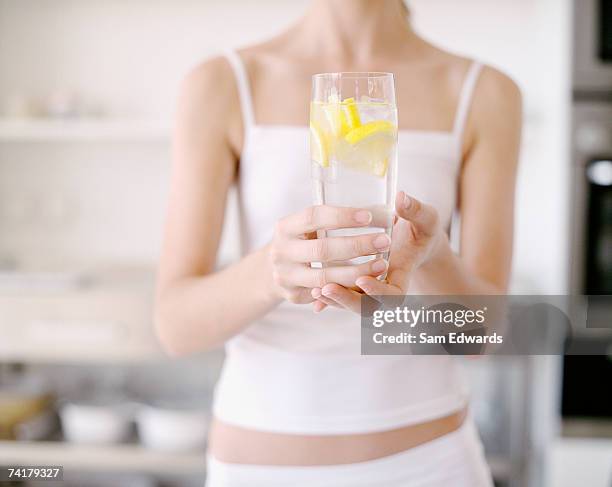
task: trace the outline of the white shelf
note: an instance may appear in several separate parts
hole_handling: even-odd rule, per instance
[[[153,298],[153,271],[147,268],[133,270],[117,268],[106,273],[90,271],[91,285],[83,287],[69,287],[59,286],[57,290],[40,288],[7,291],[0,287],[0,338],[0,362],[18,361],[35,362],[122,363],[156,361],[165,358],[154,335],[152,320]],[[24,279],[15,279],[20,282]]]
[[[139,445],[125,444],[104,446],[71,444],[62,442],[28,442],[0,441],[0,464],[7,465],[61,465],[67,470],[81,471],[114,472],[133,472],[153,474],[182,475],[203,475],[205,471],[205,451],[183,453],[165,452],[150,450]]]
[[[0,142],[91,141],[119,141],[142,140],[165,140],[170,138],[170,127],[162,122],[133,119],[101,119],[75,119],[71,120],[33,119],[0,119]]]
[[[79,347],[75,346],[51,347],[36,343],[12,343],[5,344],[0,342],[0,363],[34,363],[49,364],[53,363],[60,364],[144,364],[169,360],[156,344],[153,336],[141,345],[131,343],[112,347]]]

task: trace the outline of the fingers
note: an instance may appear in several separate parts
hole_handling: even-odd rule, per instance
[[[287,266],[273,276],[276,283],[284,287],[322,288],[327,284],[332,283],[336,283],[346,287],[351,287],[355,285],[356,279],[362,276],[367,275],[377,276],[383,274],[387,268],[387,264],[385,260],[381,259],[376,259],[363,264],[333,267],[313,268],[303,265],[293,265]]]
[[[406,284],[418,261],[419,252],[414,240],[414,228],[413,224],[406,220],[400,219],[393,228],[393,240],[389,257],[389,271],[387,275],[387,282],[402,289],[405,288]]]
[[[364,235],[345,237],[336,237],[316,239],[309,240],[293,239],[287,242],[280,250],[283,254],[282,258],[295,262],[305,263],[316,262],[329,262],[345,260],[361,256],[377,254],[388,250],[391,242],[390,238],[384,233],[373,233]]]
[[[326,306],[333,305],[341,307],[357,313],[362,313],[361,309],[363,294],[354,290],[346,288],[334,283],[325,285],[322,289],[313,289],[311,296]],[[370,296],[401,295],[403,291],[399,288],[370,276],[364,276],[357,279],[356,284]],[[320,306],[315,306],[316,311]]]
[[[311,295],[310,289],[300,287],[286,286],[288,287],[283,287],[281,292],[282,298],[294,304],[308,304],[314,301],[313,297]]]
[[[361,312],[361,294],[355,291],[343,287],[336,284],[328,284],[322,288],[322,292],[323,296],[335,302],[345,308],[354,312],[359,313]]]
[[[356,281],[356,285],[363,290],[366,295],[373,296],[398,295],[404,294],[403,293],[402,289],[390,283],[368,276],[363,276]]]
[[[314,304],[318,302],[324,305],[321,310],[328,306],[341,307],[334,301],[324,296],[323,296],[321,288],[313,288],[311,291],[311,295],[315,300]],[[317,311],[317,306],[314,306],[316,313]]]
[[[417,234],[428,236],[432,236],[436,231],[438,223],[438,213],[432,206],[425,204],[401,191],[396,195],[396,211],[398,216],[410,222],[416,230]]]
[[[396,216],[394,209],[386,205],[376,205],[364,208],[371,212],[372,216],[372,221],[370,225],[372,227],[383,228],[387,229],[393,225],[394,219]]]
[[[313,288],[311,291],[311,295],[314,299],[318,300],[327,305],[331,306],[338,305],[333,300],[326,298],[328,297],[323,296],[321,288]]]
[[[344,308],[357,313],[362,313],[362,304],[363,294],[336,284],[328,284],[321,289],[322,296],[318,298],[331,300]],[[357,279],[356,284],[370,296],[398,295],[402,293],[401,289],[370,276],[364,276]],[[377,300],[383,302],[379,299]]]
[[[328,305],[319,300],[315,300],[313,303],[313,310],[315,313],[319,313],[324,310],[327,306]]]
[[[357,208],[335,207],[324,205],[319,205],[307,208],[301,212],[284,218],[279,221],[277,228],[282,234],[289,236],[298,236],[324,229],[333,229],[368,226],[372,219],[372,215],[369,211]]]

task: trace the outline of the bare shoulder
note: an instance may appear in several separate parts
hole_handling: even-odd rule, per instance
[[[484,66],[476,89],[477,96],[474,102],[484,107],[489,106],[511,108],[520,110],[522,102],[521,90],[515,81],[509,76],[501,71],[490,66]]]
[[[484,65],[476,82],[470,109],[467,128],[468,134],[476,127],[485,127],[485,129],[496,130],[500,128],[519,128],[521,124],[522,108],[522,97],[520,89],[516,82],[509,76],[500,70],[488,65]],[[469,58],[457,55],[430,45],[438,61],[446,67],[445,71],[449,86],[463,86],[468,71],[475,61]]]
[[[232,70],[227,59],[222,56],[218,56],[204,61],[192,68],[183,78],[180,89],[181,98],[187,98],[192,101],[197,100],[206,101],[207,109],[225,104],[232,98],[235,92],[235,85]]]
[[[509,160],[513,162],[507,167],[515,167],[517,163],[522,129],[522,95],[517,83],[510,77],[499,70],[489,66],[484,66],[476,85],[466,131],[466,141],[465,148],[467,152],[482,142],[490,150],[495,150],[497,155],[496,160],[500,162]]]
[[[207,137],[211,138],[206,144],[228,144],[234,153],[239,153],[241,145],[242,124],[240,112],[240,103],[237,87],[232,68],[225,57],[219,56],[204,61],[191,69],[184,77],[181,84],[178,97],[176,134],[191,134],[192,139],[199,140],[202,144]]]
[[[521,90],[515,81],[509,76],[501,71],[486,64],[483,68],[477,83],[472,104],[472,117],[474,125],[494,130],[498,129],[507,130],[518,130],[521,125],[523,104]]]
[[[475,89],[476,93],[474,100],[474,105],[480,105],[484,108],[499,108],[500,103],[517,108],[521,106],[521,92],[515,81],[505,73],[486,64],[482,70]],[[466,75],[474,60],[467,57],[455,54],[423,41],[436,64],[441,66],[451,89],[462,86]]]
[[[484,65],[476,82],[466,125],[464,146],[466,155],[478,141],[485,140],[497,145],[501,144],[508,149],[508,153],[512,153],[519,143],[522,123],[522,96],[520,88],[512,78],[500,70],[488,65]],[[440,66],[448,83],[448,88],[456,93],[460,93],[470,66],[474,63],[473,59],[457,55],[430,45],[432,56]]]

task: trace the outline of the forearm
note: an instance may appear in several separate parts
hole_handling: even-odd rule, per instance
[[[440,295],[479,295],[500,294],[505,292],[505,286],[496,284],[477,275],[467,267],[459,255],[454,253],[445,235],[439,243],[431,258],[419,267],[412,273],[409,285],[409,293]]]
[[[264,315],[279,303],[280,299],[274,293],[270,275],[267,249],[263,248],[249,255],[238,262],[218,272],[204,276],[190,277],[175,280],[162,288],[158,293],[156,311],[156,329],[161,342],[170,353],[180,355],[215,347],[220,345],[243,330],[254,320]]]

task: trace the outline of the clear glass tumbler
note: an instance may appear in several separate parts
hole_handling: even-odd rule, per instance
[[[384,232],[391,236],[393,221],[397,174],[397,110],[395,100],[394,78],[391,73],[347,73],[318,74],[313,76],[310,115],[310,135],[314,204],[363,208],[370,210],[373,216],[372,224],[366,228],[349,228],[321,232],[319,237],[348,236],[367,233]],[[366,256],[350,260],[349,264],[359,264],[377,256]]]

